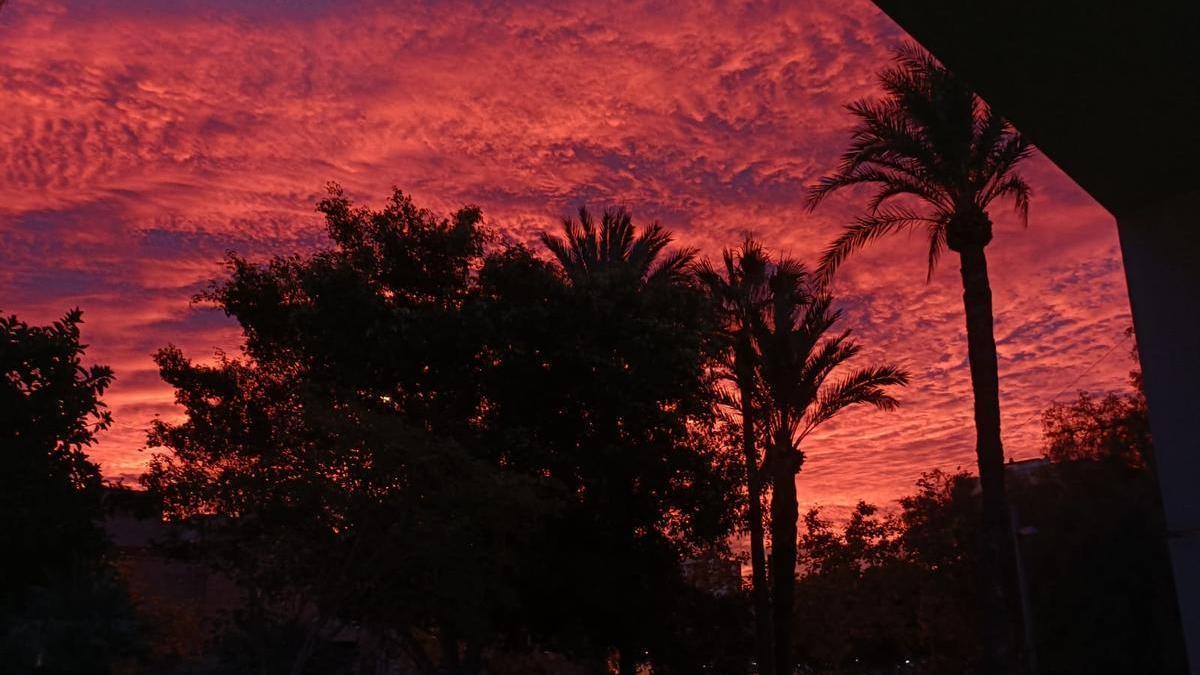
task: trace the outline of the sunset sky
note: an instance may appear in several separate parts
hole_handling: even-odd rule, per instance
[[[609,7],[591,1],[378,3],[324,0],[9,0],[0,17],[0,311],[47,323],[77,305],[84,310],[89,359],[114,366],[118,380],[106,397],[117,422],[93,450],[107,476],[133,478],[142,470],[145,427],[156,416],[176,416],[169,388],[159,381],[149,354],[171,342],[198,359],[239,347],[238,328],[219,311],[190,305],[190,297],[219,273],[227,249],[254,258],[315,250],[326,243],[313,207],[327,181],[340,181],[357,200],[380,205],[394,184],[437,212],[478,203],[492,227],[525,242],[580,206],[627,205],[638,223],[658,220],[710,256],[752,232],[771,248],[810,261],[862,205],[862,194],[840,194],[811,216],[802,209],[803,187],[833,166],[851,124],[841,105],[875,91],[874,75],[905,34],[867,0],[811,0],[771,3],[623,3]],[[810,440],[799,484],[802,503],[844,506],[861,498],[888,500],[906,493],[921,470],[973,466],[973,426],[958,270],[950,256],[927,285],[923,240],[916,236],[878,243],[843,267],[835,289],[869,361],[886,358],[907,367],[914,376],[897,413],[851,413]],[[1126,386],[1129,310],[1113,218],[1056,168],[1039,155],[1024,170],[1035,191],[1028,231],[1006,210],[996,210],[997,234],[989,252],[996,311],[1005,442],[1009,455],[1021,459],[1041,453],[1039,410],[1079,388],[1101,392]]]

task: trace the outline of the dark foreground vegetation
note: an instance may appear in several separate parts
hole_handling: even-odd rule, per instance
[[[883,77],[886,97],[851,107],[861,123],[842,165],[813,195],[864,182],[879,188],[862,218],[835,243],[815,272],[749,238],[714,262],[699,260],[657,225],[636,226],[626,211],[580,212],[532,247],[500,241],[473,206],[442,218],[398,191],[378,210],[354,205],[335,185],[321,204],[329,243],[309,254],[269,259],[229,257],[226,273],[196,299],[235,319],[245,339],[238,354],[195,355],[167,346],[155,355],[162,378],[174,388],[182,419],[154,421],[147,443],[152,458],[138,490],[104,485],[86,450],[110,421],[101,399],[114,373],[84,363],[77,310],[49,327],[0,317],[0,458],[9,470],[0,508],[4,553],[0,581],[0,663],[7,672],[200,674],[407,673],[454,675],[540,673],[1173,673],[1183,666],[1145,407],[1136,374],[1130,392],[1080,399],[1046,410],[1044,460],[1006,464],[1000,440],[998,385],[985,248],[991,239],[990,203],[1009,197],[1024,211],[1029,189],[1013,170],[1029,149],[1015,132],[937,64],[909,49]],[[892,363],[864,363],[826,282],[844,256],[880,236],[914,227],[929,233],[931,266],[945,247],[961,257],[980,475],[930,471],[898,506],[859,504],[847,519],[797,511],[810,432],[852,407],[894,412],[910,376]]]
[[[108,420],[100,399],[112,372],[82,365],[77,311],[51,327],[31,327],[10,316],[0,324],[5,459],[14,489],[4,492],[4,527],[3,650],[14,673],[483,673],[570,672],[743,673],[756,672],[754,583],[719,562],[735,557],[729,541],[751,529],[748,475],[769,505],[777,495],[770,465],[779,440],[769,423],[742,428],[728,296],[714,295],[715,278],[770,258],[753,241],[729,254],[729,268],[699,270],[654,227],[638,234],[625,214],[579,215],[543,258],[522,247],[491,245],[475,209],[438,219],[399,194],[380,212],[356,208],[336,191],[322,205],[334,245],[318,254],[257,264],[231,258],[228,275],[204,294],[243,325],[243,354],[198,365],[170,346],[156,356],[187,417],[181,424],[155,422],[145,494],[104,488],[85,448]],[[1181,662],[1144,404],[1135,380],[1131,392],[1055,406],[1045,413],[1046,459],[1007,466],[1030,629],[1030,653],[1044,672],[1176,672]],[[895,510],[861,504],[842,522],[812,511],[800,518],[788,654],[806,673],[970,673],[979,661],[976,534],[981,504],[977,479],[933,470]],[[216,610],[178,601],[137,575],[149,568],[111,546],[101,525],[130,516],[171,523],[159,530],[152,557],[180,569],[203,569],[208,584],[229,589]],[[821,406],[798,408],[802,427],[837,411],[836,398],[892,407],[877,379],[899,380],[887,366],[848,371],[825,386]],[[808,294],[792,328],[831,323],[824,295]],[[780,394],[759,384],[746,389],[763,416],[777,415]],[[776,508],[760,509],[767,544],[789,529]],[[854,356],[848,338],[838,332],[818,354]],[[746,445],[765,448],[767,469],[748,473]],[[764,280],[785,273],[788,265],[765,264]],[[755,290],[769,300],[780,281]],[[779,606],[774,582],[765,602]]]

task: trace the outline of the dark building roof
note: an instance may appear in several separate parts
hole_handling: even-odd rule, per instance
[[[963,77],[1107,209],[1119,217],[1146,204],[1195,188],[1200,173],[1200,60],[1195,53],[1200,42],[1200,3],[1195,0],[1156,0],[1152,2],[1089,0],[1012,0],[1005,2],[976,2],[965,0],[875,0],[876,4],[956,73]]]

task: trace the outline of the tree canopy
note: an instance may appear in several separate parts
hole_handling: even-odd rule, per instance
[[[86,345],[81,343],[82,312],[76,308],[47,326],[31,325],[13,315],[0,315],[0,461],[4,465],[6,482],[0,493],[0,540],[5,544],[0,560],[0,661],[15,672],[36,667],[47,673],[108,673],[118,662],[133,658],[141,647],[139,632],[126,595],[109,564],[107,539],[102,528],[102,483],[99,468],[86,454],[89,448],[113,420],[101,398],[115,378],[108,366],[84,364]]]
[[[162,377],[175,388],[185,422],[156,422],[149,443],[159,451],[145,480],[176,518],[190,519],[204,535],[209,561],[261,597],[262,615],[299,636],[292,668],[316,662],[323,641],[351,624],[429,673],[438,668],[476,672],[482,652],[514,644],[540,644],[588,659],[604,659],[615,650],[628,669],[657,651],[659,661],[683,654],[671,619],[688,593],[680,567],[684,557],[725,544],[737,502],[721,446],[714,439],[711,318],[705,297],[686,271],[687,253],[666,250],[671,237],[655,225],[638,235],[627,214],[607,211],[597,227],[585,210],[563,239],[546,238],[552,262],[519,245],[491,245],[479,210],[469,207],[441,219],[397,191],[379,211],[354,206],[336,186],[320,205],[332,245],[313,254],[253,262],[233,255],[227,276],[201,295],[240,322],[246,340],[243,354],[201,366],[170,346],[156,355]]]

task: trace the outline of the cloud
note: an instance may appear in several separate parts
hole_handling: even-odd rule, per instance
[[[117,367],[119,379],[109,398],[119,424],[94,450],[110,475],[137,474],[144,427],[154,415],[173,415],[170,390],[155,380],[149,354],[169,341],[198,356],[238,346],[237,330],[218,313],[190,305],[190,296],[221,271],[220,259],[229,248],[254,257],[312,250],[324,241],[313,207],[326,181],[339,180],[356,198],[378,204],[394,184],[439,211],[479,203],[491,224],[524,241],[581,205],[627,204],[639,221],[662,220],[685,243],[714,255],[749,231],[775,249],[810,261],[861,205],[858,195],[838,195],[814,215],[803,210],[801,188],[834,164],[851,124],[841,105],[875,91],[874,74],[904,35],[867,0],[807,0],[803,2],[599,3],[411,3],[403,9],[376,2],[80,0],[9,4],[0,26],[0,307],[45,322],[77,303],[85,308],[91,357]],[[807,501],[838,505],[899,496],[924,468],[973,465],[970,395],[958,275],[949,257],[927,285],[921,239],[884,242],[850,261],[837,284],[847,321],[866,348],[863,359],[896,361],[916,376],[896,414],[854,412],[811,439],[800,491]],[[1036,413],[1064,388],[1119,389],[1130,366],[1121,348],[1102,359],[1130,321],[1113,220],[1047,160],[1038,157],[1026,170],[1037,191],[1029,230],[999,211],[991,257],[1007,446],[1011,454],[1024,458],[1040,450]]]

